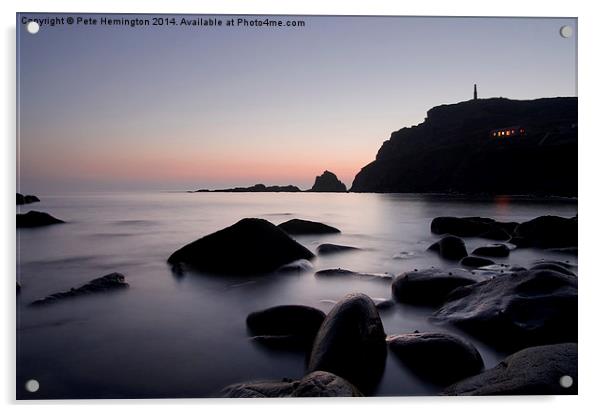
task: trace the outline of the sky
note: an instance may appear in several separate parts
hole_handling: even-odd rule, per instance
[[[473,84],[478,83],[479,97],[505,97],[517,99],[576,95],[577,19],[289,16],[270,19],[305,20],[305,27],[198,27],[164,26],[122,27],[70,25],[43,26],[35,36],[27,32],[19,17],[39,18],[77,16],[24,14],[17,16],[18,134],[18,190],[27,193],[49,194],[74,192],[222,188],[255,184],[312,186],[315,176],[330,169],[349,187],[358,171],[373,160],[382,143],[396,130],[423,122],[429,107],[472,99]],[[575,34],[570,38],[560,37],[559,30],[562,25],[571,25]],[[149,16],[94,15],[98,20],[102,17],[153,18]],[[230,16],[203,16],[229,20]]]

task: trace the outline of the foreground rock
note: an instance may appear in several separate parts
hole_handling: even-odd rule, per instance
[[[40,202],[40,200],[37,196],[31,195],[23,195],[19,193],[16,193],[16,205],[21,205],[33,203],[38,202]]]
[[[282,397],[361,397],[362,395],[358,389],[346,380],[331,373],[322,371],[314,371],[300,380],[263,381],[259,381],[237,384],[226,387],[222,392],[222,397],[235,398],[258,398],[269,397],[273,398]]]
[[[346,192],[347,190],[346,186],[339,180],[335,174],[329,171],[325,171],[322,175],[316,177],[315,182],[311,189],[308,191],[313,192]]]
[[[327,243],[317,246],[317,253],[320,255],[326,255],[335,253],[346,252],[354,251],[360,249],[355,247],[342,245],[332,244]]]
[[[247,318],[246,322],[250,332],[255,336],[255,340],[265,344],[280,347],[305,349],[310,348],[317,333],[322,323],[326,316],[322,311],[311,307],[300,305],[282,305],[280,306],[271,307],[261,311],[251,313]]]
[[[576,276],[574,272],[570,270],[570,266],[566,265],[562,263],[550,261],[542,261],[532,266],[529,270],[549,270],[565,274],[567,275]]]
[[[457,217],[436,217],[431,223],[431,232],[441,235],[448,234],[463,237],[478,237],[496,240],[505,241],[509,240],[511,235],[518,224],[511,222],[498,222],[490,218],[472,217],[459,218]]]
[[[384,329],[377,309],[371,299],[366,295],[357,293],[348,295],[336,304],[327,316],[322,325],[315,340],[310,358],[308,371],[326,371],[336,374],[352,383],[365,393],[370,393],[380,380],[384,369],[387,352]]]
[[[458,261],[468,255],[464,241],[460,238],[455,236],[450,235],[443,238],[429,247],[428,250],[438,253],[441,257],[445,259]]]
[[[475,376],[463,380],[445,389],[443,394],[450,395],[543,395],[578,394],[578,359],[576,342],[526,348],[508,357],[495,367]],[[560,384],[562,376],[570,376],[574,382],[569,388],[564,387]]]
[[[44,212],[34,211],[30,211],[24,214],[16,214],[16,228],[30,228],[35,227],[46,226],[56,224],[64,223],[65,222],[52,216]]]
[[[391,351],[406,365],[419,376],[431,382],[444,385],[448,385],[466,377],[477,374],[482,370],[484,365],[480,354],[472,344],[455,335],[440,333],[414,333],[391,336],[387,340]]]
[[[184,264],[198,270],[218,274],[240,274],[244,275],[266,273],[276,270],[284,265],[300,259],[312,259],[315,255],[291,238],[279,228],[266,220],[254,218],[245,218],[231,226],[199,239],[183,247],[175,252],[169,257],[168,262],[173,265]]]
[[[113,273],[97,278],[80,287],[71,289],[67,291],[55,293],[44,298],[33,301],[30,305],[44,305],[58,302],[64,299],[73,298],[86,295],[118,290],[129,287],[129,285],[125,280],[124,274],[116,273]]]
[[[460,264],[467,267],[476,268],[488,266],[496,264],[495,263],[495,262],[487,258],[475,256],[468,256],[463,258],[460,262]]]
[[[507,245],[503,244],[491,244],[489,245],[480,247],[475,249],[472,253],[472,255],[482,256],[487,257],[496,257],[500,258],[504,257],[508,257],[510,253],[510,249]]]
[[[403,273],[395,278],[392,285],[392,292],[394,297],[400,302],[420,305],[437,305],[442,303],[450,292],[459,287],[470,285],[476,283],[477,279],[468,271],[461,269],[444,270],[436,268],[432,268]]]
[[[578,224],[577,217],[570,218],[566,218],[555,216],[542,216],[532,220],[522,223],[516,228],[515,235],[512,241],[519,247],[558,248],[576,247],[578,244]]]
[[[292,219],[281,224],[277,226],[283,230],[287,233],[293,235],[303,235],[326,234],[331,234],[340,233],[340,230],[331,226],[321,223],[312,221],[297,219]]]
[[[452,324],[495,347],[503,349],[518,349],[535,345],[577,341],[577,277],[549,270],[529,270],[507,274],[502,274],[490,280],[456,289],[447,297],[447,301],[434,315],[434,319]]]

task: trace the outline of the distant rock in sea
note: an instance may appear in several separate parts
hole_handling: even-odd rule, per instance
[[[63,223],[65,222],[52,216],[44,212],[34,211],[30,211],[25,214],[16,214],[16,228],[27,228],[44,226]]]
[[[16,205],[21,205],[33,203],[38,202],[40,202],[40,200],[37,196],[33,195],[23,195],[19,193],[16,193]]]
[[[344,183],[339,180],[335,174],[329,171],[324,171],[322,175],[316,177],[315,182],[313,186],[308,192],[347,192],[347,189]]]
[[[424,122],[412,127],[405,127],[391,134],[390,140],[384,142],[374,161],[362,168],[355,177],[350,192],[392,192],[494,194],[515,194],[577,196],[577,157],[578,140],[577,97],[559,97],[530,100],[513,100],[501,98],[471,100],[454,104],[442,105],[430,109]],[[494,136],[492,132],[504,128],[504,136]],[[506,131],[511,129],[516,133],[505,136]]]
[[[44,298],[33,301],[30,305],[45,305],[57,302],[69,298],[73,298],[85,295],[110,291],[129,287],[129,284],[125,280],[124,274],[116,273],[113,273],[94,279],[82,286],[77,288],[72,288],[66,291],[55,293]]]
[[[293,185],[279,186],[267,186],[263,184],[257,184],[249,187],[239,187],[224,189],[208,190],[210,189],[200,189],[192,192],[302,192],[298,187]]]

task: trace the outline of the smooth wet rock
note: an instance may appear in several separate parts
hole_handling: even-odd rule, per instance
[[[541,216],[529,221],[519,224],[516,230],[516,237],[519,241],[518,246],[523,247],[554,248],[576,247],[578,244],[578,226],[577,217],[570,218],[566,218],[555,216]]]
[[[531,267],[529,270],[549,270],[554,271],[568,275],[575,276],[575,273],[569,269],[570,267],[554,262],[540,262]]]
[[[387,280],[390,280],[394,277],[390,274],[384,273],[362,273],[340,268],[336,268],[332,269],[326,269],[315,272],[315,276],[320,277],[352,277],[367,278]]]
[[[545,395],[578,394],[578,355],[576,342],[533,347],[527,348],[511,355],[495,367],[472,377],[463,380],[450,386],[444,390],[444,394],[449,395]],[[566,388],[560,385],[562,376],[569,376],[573,379],[572,387]]]
[[[549,270],[533,270],[500,275],[490,280],[459,288],[450,293],[442,307],[433,316],[433,320],[449,323],[471,334],[494,347],[505,350],[513,350],[536,345],[577,341],[577,277]]]
[[[329,313],[323,323],[315,340],[308,367],[308,371],[327,371],[335,374],[349,381],[365,393],[370,393],[379,382],[383,373],[387,354],[384,329],[377,309],[371,299],[363,294],[357,293],[348,295],[338,302]]]
[[[65,299],[73,298],[87,295],[107,292],[116,290],[120,290],[129,287],[129,285],[125,280],[124,275],[119,273],[113,273],[94,279],[82,286],[77,288],[73,288],[67,291],[55,293],[44,298],[33,301],[30,305],[46,305],[61,301]]]
[[[392,284],[392,294],[399,302],[420,305],[437,305],[442,303],[450,292],[459,287],[473,284],[477,282],[477,278],[467,270],[459,269],[445,270],[437,268],[426,269],[406,272],[399,275],[395,278]]]
[[[43,212],[35,211],[30,211],[24,214],[16,214],[16,228],[28,228],[46,226],[56,224],[64,223],[65,222],[52,216],[47,213]]]
[[[40,202],[40,200],[37,196],[33,195],[23,195],[19,193],[16,193],[16,205],[21,205],[33,203],[38,202]]]
[[[308,191],[313,192],[346,192],[347,189],[344,183],[339,180],[335,174],[329,171],[324,171],[322,175],[316,177],[315,182],[311,189]]]
[[[169,257],[168,262],[173,265],[184,264],[197,270],[218,274],[240,274],[245,275],[267,273],[276,270],[284,265],[300,259],[311,260],[315,255],[294,240],[279,228],[266,220],[255,218],[245,218],[233,225],[199,239],[179,249]]]
[[[472,344],[453,334],[431,332],[433,333],[414,333],[391,336],[387,338],[390,350],[407,366],[421,378],[437,384],[448,385],[466,377],[478,374],[484,367],[483,361],[480,354]]]
[[[246,383],[240,383],[226,387],[222,392],[222,397],[237,398],[280,397],[362,397],[361,392],[354,386],[344,379],[331,373],[323,371],[315,371],[298,380],[284,379],[280,381],[258,381]]]
[[[317,253],[320,255],[324,255],[343,252],[347,252],[357,250],[360,248],[349,246],[341,245],[325,243],[318,246],[317,249]]]
[[[510,249],[507,245],[503,244],[492,244],[476,248],[472,253],[472,255],[482,256],[487,257],[508,257],[510,253]]]
[[[446,236],[429,247],[428,250],[438,253],[441,257],[445,259],[458,261],[468,255],[464,241],[460,237],[449,235],[451,236]]]
[[[483,267],[491,265],[493,265],[496,263],[494,261],[487,258],[475,256],[468,256],[463,258],[460,262],[461,265],[468,267],[476,268]]]
[[[291,235],[308,235],[331,234],[340,233],[341,231],[334,227],[318,222],[311,221],[298,219],[292,219],[281,224],[277,226],[287,233]]]
[[[282,305],[269,308],[249,314],[246,320],[247,326],[250,332],[255,336],[256,341],[281,347],[295,347],[306,348],[311,346],[316,335],[322,323],[326,316],[321,310],[311,307],[302,305]]]

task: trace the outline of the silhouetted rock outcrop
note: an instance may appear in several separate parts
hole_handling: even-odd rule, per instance
[[[47,213],[43,212],[35,211],[30,211],[24,214],[16,214],[16,228],[25,228],[45,226],[56,224],[64,223],[65,222],[52,216]]]
[[[481,356],[473,345],[458,336],[446,333],[436,333],[414,333],[391,336],[387,338],[390,350],[407,366],[419,376],[434,383],[448,385],[461,379],[480,373],[484,366]]]
[[[541,216],[529,221],[522,223],[517,226],[513,240],[518,246],[523,247],[554,248],[573,247],[577,246],[578,240],[578,224],[577,217],[570,218],[566,218],[555,216]]]
[[[463,380],[450,386],[444,390],[444,394],[449,395],[543,395],[578,394],[578,355],[576,343],[563,343],[560,344],[532,347],[520,351],[511,355],[495,367],[472,377]],[[572,385],[568,387],[562,387],[560,379],[564,376],[569,376],[572,380]]]
[[[286,264],[302,259],[312,259],[315,255],[291,238],[282,230],[264,219],[252,218],[245,218],[231,226],[199,239],[177,250],[169,257],[168,262],[173,265],[184,264],[197,270],[218,274],[257,274],[271,272]]]
[[[298,187],[293,185],[279,186],[267,186],[263,184],[257,184],[249,187],[239,187],[224,189],[209,190],[207,189],[201,189],[191,192],[302,192]]]
[[[37,196],[31,195],[23,195],[19,193],[16,193],[16,205],[22,205],[36,202],[40,202],[40,200]]]
[[[417,126],[407,127],[392,133],[390,139],[383,143],[374,161],[364,167],[356,176],[350,190],[354,192],[444,192],[503,194],[549,194],[571,196],[577,196],[577,97],[561,97],[521,101],[500,98],[472,100],[455,104],[437,106],[429,110],[425,121]],[[524,127],[525,136],[492,137],[491,130],[516,126]]]
[[[346,192],[347,189],[344,183],[339,180],[335,174],[329,171],[325,171],[322,175],[316,177],[315,182],[311,189],[308,191],[313,192]]]
[[[331,234],[340,233],[341,231],[334,227],[318,222],[311,221],[298,219],[293,219],[280,224],[277,226],[287,233],[293,235],[306,235],[327,234]]]
[[[73,288],[67,291],[55,293],[44,298],[33,301],[30,305],[45,305],[61,301],[62,300],[92,294],[117,290],[129,287],[129,285],[125,280],[124,274],[116,273],[113,273],[94,279],[82,286],[77,288]]]

